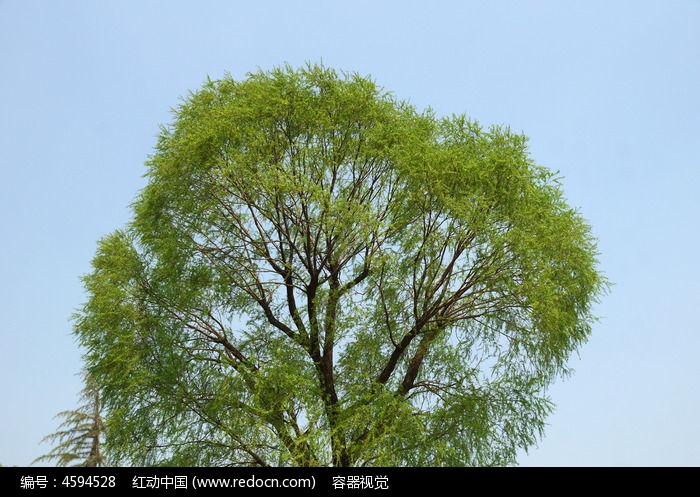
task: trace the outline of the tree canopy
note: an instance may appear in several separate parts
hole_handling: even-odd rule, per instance
[[[50,452],[35,459],[32,463],[44,463],[53,460],[57,466],[94,467],[106,466],[106,460],[101,449],[104,436],[104,423],[102,418],[99,388],[96,382],[90,375],[84,374],[85,386],[81,392],[80,399],[81,403],[79,407],[74,410],[62,411],[55,416],[63,419],[57,432],[44,437],[43,442],[56,443]]]
[[[550,382],[567,373],[567,360],[588,338],[595,320],[591,310],[607,284],[598,269],[596,243],[584,218],[565,201],[557,174],[534,163],[527,150],[527,137],[497,125],[486,129],[463,115],[440,117],[397,99],[368,78],[311,64],[299,70],[286,66],[250,74],[244,79],[211,80],[181,101],[147,162],[147,184],[134,201],[132,222],[99,241],[92,272],[83,278],[89,296],[74,325],[89,371],[101,388],[108,434],[105,447],[115,464],[365,466],[512,465],[519,449],[530,447],[543,435],[544,422],[553,405],[545,392]]]

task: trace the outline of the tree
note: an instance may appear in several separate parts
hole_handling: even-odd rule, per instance
[[[60,412],[56,417],[63,418],[63,422],[59,425],[59,431],[45,437],[42,442],[57,443],[48,454],[38,457],[32,463],[55,461],[58,466],[102,467],[106,465],[101,449],[104,432],[104,425],[101,414],[101,406],[99,389],[94,379],[85,373],[84,378],[86,383],[80,397],[82,403],[76,410],[64,411]]]
[[[595,320],[590,311],[607,284],[597,269],[596,246],[586,221],[565,202],[557,176],[529,158],[526,137],[503,127],[484,128],[463,116],[440,118],[431,111],[420,112],[381,89],[369,78],[310,65],[299,70],[287,66],[250,74],[240,81],[228,76],[208,83],[182,101],[170,126],[163,127],[154,154],[148,159],[148,182],[133,204],[133,221],[100,241],[91,272],[84,280],[89,297],[76,322],[75,331],[86,351],[86,364],[102,389],[108,429],[107,452],[115,463],[146,465],[409,465],[507,465],[515,462],[516,452],[537,442],[552,406],[545,387],[568,371],[566,361],[587,339]]]

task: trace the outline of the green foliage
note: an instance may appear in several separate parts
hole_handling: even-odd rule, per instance
[[[117,464],[217,465],[504,465],[514,463],[517,450],[536,444],[552,406],[545,387],[567,371],[566,360],[587,340],[594,320],[590,310],[607,285],[597,268],[595,241],[582,217],[565,203],[557,177],[530,159],[526,137],[496,126],[487,130],[462,116],[439,118],[429,111],[421,113],[382,90],[370,79],[317,66],[295,70],[287,66],[249,75],[245,80],[210,81],[182,102],[148,162],[148,183],[133,204],[134,221],[100,242],[91,273],[84,279],[89,298],[76,320],[76,333],[85,349],[88,368],[102,389],[108,430],[107,451]]]
[[[55,444],[50,452],[35,459],[33,463],[55,462],[57,466],[95,467],[106,466],[106,461],[101,449],[105,429],[102,417],[99,388],[93,377],[84,374],[85,386],[81,392],[80,399],[82,403],[76,410],[62,411],[56,416],[63,419],[58,431],[44,438],[42,442],[50,442]]]

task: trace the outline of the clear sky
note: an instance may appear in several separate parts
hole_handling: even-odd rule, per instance
[[[86,298],[79,277],[88,272],[98,239],[129,221],[129,204],[144,185],[144,162],[153,149],[159,125],[171,121],[171,107],[206,80],[229,73],[234,77],[286,63],[299,67],[307,61],[372,76],[379,84],[422,109],[430,106],[439,114],[465,113],[483,124],[505,124],[530,136],[530,152],[537,163],[561,172],[566,197],[589,222],[599,242],[601,268],[615,285],[595,311],[601,317],[589,341],[572,360],[573,376],[554,385],[549,392],[557,408],[539,445],[519,458],[522,466],[700,466],[700,200],[700,0],[373,1],[76,1],[0,0],[0,425],[0,465],[26,465],[51,448],[39,441],[57,428],[56,413],[76,407],[81,361],[69,320]]]

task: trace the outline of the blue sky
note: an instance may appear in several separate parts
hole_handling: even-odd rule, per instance
[[[439,114],[465,113],[483,124],[505,124],[530,136],[530,152],[537,163],[560,172],[566,197],[590,223],[599,242],[601,268],[615,286],[595,310],[601,318],[587,344],[572,358],[573,376],[554,385],[549,392],[557,408],[540,443],[519,459],[522,466],[700,466],[700,269],[698,254],[700,235],[698,188],[700,181],[700,0],[624,1],[252,1],[72,1],[0,0],[0,379],[0,465],[25,465],[51,448],[39,441],[57,428],[56,412],[75,407],[79,388],[80,353],[71,332],[70,318],[86,298],[79,277],[89,271],[97,240],[129,221],[129,204],[144,185],[144,162],[153,149],[159,125],[171,121],[171,107],[206,80],[229,73],[235,77],[287,63],[297,67],[308,61],[372,76],[379,84],[422,109],[430,106]]]

